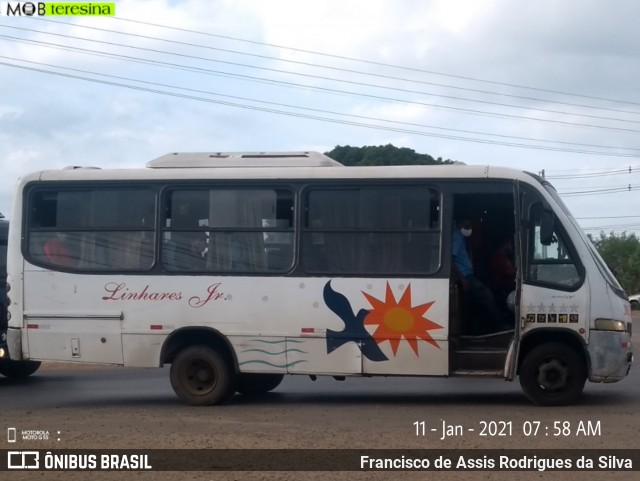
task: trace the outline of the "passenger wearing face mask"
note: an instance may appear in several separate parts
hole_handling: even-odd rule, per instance
[[[465,239],[472,235],[472,226],[469,217],[462,217],[456,224],[452,239],[452,263],[455,276],[459,279],[467,304],[469,316],[472,320],[471,333],[475,334],[480,333],[494,332],[502,328],[503,313],[498,306],[490,289],[475,277],[473,265],[467,249]]]
[[[457,222],[453,233],[452,246],[452,253],[454,270],[462,285],[464,292],[468,291],[469,287],[467,277],[473,276],[474,272],[472,262],[468,252],[465,240],[472,235],[471,219],[464,217]]]

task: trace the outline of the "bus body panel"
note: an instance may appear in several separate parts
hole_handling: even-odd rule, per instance
[[[103,303],[91,295],[98,278],[74,275],[45,270],[25,263],[24,280],[24,303],[23,314],[26,327],[26,343],[29,347],[32,358],[60,361],[78,361],[92,363],[123,364],[122,339],[122,313]]]
[[[122,341],[123,365],[133,367],[158,367],[162,364],[160,362],[162,346],[164,342],[168,337],[168,333],[161,331],[153,334],[131,333],[122,332]]]
[[[528,333],[537,328],[562,328],[574,331],[588,343],[588,331],[584,329],[585,322],[590,318],[589,307],[589,299],[591,294],[588,283],[586,281],[576,292],[562,292],[549,288],[524,284],[522,292],[521,305],[521,317],[524,321],[523,333]]]
[[[240,372],[277,372],[294,373],[446,375],[448,367],[448,279],[275,278],[267,282],[260,277],[202,276],[117,276],[82,275],[54,272],[29,265],[25,269],[25,315],[27,343],[39,359],[147,366],[158,366],[161,343],[174,330],[189,326],[212,327],[228,338],[234,348]],[[141,352],[141,346],[147,342],[153,345]]]

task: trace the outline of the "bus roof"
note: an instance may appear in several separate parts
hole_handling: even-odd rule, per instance
[[[75,167],[63,169],[42,171],[27,175],[21,179],[21,185],[35,181],[100,181],[111,180],[115,181],[134,180],[253,180],[338,179],[473,179],[485,178],[530,181],[537,176],[522,171],[504,167],[496,167],[484,165],[461,165],[457,164],[435,165],[370,166],[346,167],[320,153],[304,152],[283,153],[192,153],[168,154],[148,163],[147,168],[131,169],[103,169]],[[300,161],[304,162],[302,166],[294,164]],[[330,160],[324,163],[323,158]],[[301,153],[308,157],[300,157]],[[282,168],[285,163],[288,168]]]

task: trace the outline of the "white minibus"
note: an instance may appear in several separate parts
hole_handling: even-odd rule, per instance
[[[526,396],[537,405],[559,405],[577,402],[586,382],[617,382],[626,376],[633,361],[631,308],[623,290],[552,186],[538,175],[500,167],[462,165],[346,167],[321,154],[310,152],[270,153],[173,153],[147,163],[146,168],[121,170],[77,167],[33,173],[19,180],[8,241],[8,350],[13,361],[58,361],[148,367],[170,366],[171,385],[182,400],[195,406],[225,403],[232,395],[265,393],[277,387],[284,375],[331,376],[340,379],[350,376],[465,376],[519,380]]]

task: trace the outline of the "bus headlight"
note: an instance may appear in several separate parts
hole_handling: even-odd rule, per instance
[[[605,331],[613,331],[626,332],[626,325],[623,321],[619,321],[610,319],[596,319],[595,324],[595,329]]]
[[[5,358],[6,354],[6,350],[5,349],[0,347],[0,359]]]

